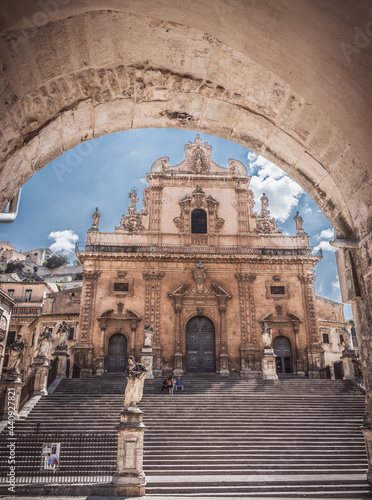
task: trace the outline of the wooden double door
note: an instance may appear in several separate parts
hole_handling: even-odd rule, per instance
[[[212,321],[203,316],[196,316],[187,322],[186,331],[186,372],[216,372],[215,338],[215,330]]]
[[[126,368],[127,358],[127,340],[125,336],[119,333],[115,333],[110,339],[108,348],[107,369],[108,372],[124,372]]]
[[[292,352],[291,343],[289,339],[283,336],[275,337],[273,345],[276,358],[276,369],[277,373],[293,373],[293,367]]]

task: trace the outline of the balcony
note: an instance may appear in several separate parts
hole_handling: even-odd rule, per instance
[[[82,242],[77,242],[75,249],[76,252],[98,253],[122,253],[171,254],[198,254],[239,255],[276,256],[310,256],[322,257],[322,250],[315,251],[311,248],[282,248],[266,247],[262,248],[256,247],[230,246],[220,246],[216,247],[199,244],[193,244],[188,246],[174,245],[113,245],[91,244],[86,244]]]

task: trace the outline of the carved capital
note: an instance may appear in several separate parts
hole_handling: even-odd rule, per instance
[[[148,273],[143,273],[143,278],[147,281],[151,280],[155,280],[159,281],[162,280],[165,275],[165,272],[152,272]]]
[[[236,272],[235,277],[238,281],[244,281],[252,283],[256,280],[256,276],[255,274],[241,273],[237,273]]]
[[[310,274],[308,275],[298,275],[299,280],[301,283],[302,284],[313,284],[315,281],[315,276],[314,274]]]
[[[83,271],[83,278],[86,280],[94,280],[98,279],[101,273],[100,271]]]

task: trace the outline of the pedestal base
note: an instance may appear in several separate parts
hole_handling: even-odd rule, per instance
[[[35,378],[33,395],[48,395],[47,389],[48,373],[50,369],[49,360],[44,356],[38,356],[34,358],[34,362],[32,365],[35,369]]]
[[[343,370],[344,376],[342,377],[346,380],[355,379],[356,377],[355,372],[355,368],[354,368],[357,357],[355,354],[355,350],[354,350],[347,348],[342,351],[341,361],[342,359]]]
[[[220,354],[220,370],[219,372],[220,376],[230,376],[230,372],[228,368],[228,363],[229,365],[228,359],[228,355],[226,352],[222,352],[224,353]]]
[[[4,381],[6,380],[0,382],[0,386],[5,388],[5,400],[3,410],[3,420],[8,420],[8,410],[10,415],[15,416],[15,420],[19,420],[19,410],[20,398],[22,387],[22,382],[16,381]]]
[[[153,371],[154,355],[152,351],[152,347],[150,346],[144,346],[142,347],[141,352],[140,363],[144,365],[147,369],[146,379],[152,379],[154,378]]]
[[[116,473],[113,477],[113,484],[115,491],[115,495],[119,497],[138,497],[145,496],[146,479],[143,473],[139,475],[135,476],[128,473]]]
[[[182,357],[183,359],[182,353],[175,353],[174,357],[175,361],[175,368],[173,371],[173,375],[176,376],[181,376],[184,374],[184,370],[182,368]]]
[[[262,365],[262,379],[274,380],[279,378],[276,373],[276,356],[272,348],[265,348],[262,355],[261,359]]]
[[[142,417],[143,413],[136,407],[125,407],[121,414],[121,423],[116,427],[118,434],[117,471],[113,478],[113,482],[116,496],[141,496],[145,495],[146,480],[143,471],[143,438],[145,430],[145,426],[142,422]]]

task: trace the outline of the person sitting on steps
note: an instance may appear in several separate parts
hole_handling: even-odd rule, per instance
[[[163,389],[168,390],[168,378],[165,378],[162,383],[162,392],[165,390]]]
[[[182,377],[178,377],[176,382],[176,386],[175,387],[177,393],[178,389],[181,389],[182,392],[184,389],[183,382],[181,378]]]

